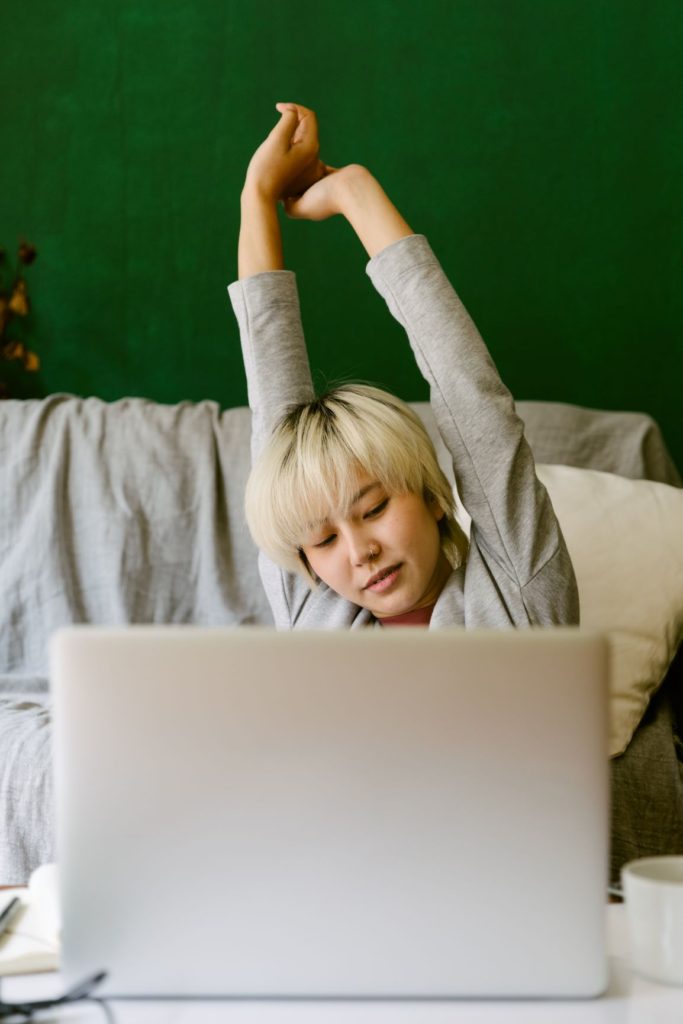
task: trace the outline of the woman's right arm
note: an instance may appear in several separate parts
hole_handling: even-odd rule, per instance
[[[250,159],[241,196],[241,221],[238,248],[238,279],[228,289],[239,327],[252,419],[252,458],[256,458],[266,443],[274,425],[288,406],[313,399],[314,395],[301,320],[295,274],[284,269],[282,245],[277,206],[279,200],[290,191],[304,189],[326,172],[318,157],[319,148],[316,115],[302,106],[287,103],[277,105],[282,117]]]
[[[285,187],[292,189],[304,188],[321,174],[315,114],[292,104],[277,104],[283,117],[251,159],[241,196],[241,219],[238,249],[238,280],[230,285],[228,291],[239,326],[252,420],[251,441],[252,460],[256,459],[268,441],[274,426],[288,406],[312,399],[314,395],[300,314],[295,275],[284,268],[282,245],[277,206]],[[303,581],[280,570],[261,552],[259,556],[259,571],[278,628],[290,628],[311,594]]]

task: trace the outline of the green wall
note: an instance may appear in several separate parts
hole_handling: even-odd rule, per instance
[[[276,119],[274,101],[294,99],[318,110],[324,159],[329,163],[363,162],[374,171],[415,230],[426,233],[492,350],[504,379],[518,398],[562,400],[596,407],[645,410],[658,419],[677,462],[683,467],[683,288],[682,3],[678,0],[486,0],[253,3],[211,0],[6,0],[0,9],[2,128],[0,244],[11,248],[21,235],[37,245],[40,257],[30,271],[33,346],[42,358],[41,376],[17,386],[22,394],[71,391],[113,399],[131,393],[167,402],[212,397],[225,405],[244,404],[246,393],[235,324],[224,287],[235,276],[240,186],[249,156]],[[341,377],[369,378],[409,398],[427,397],[404,340],[364,273],[365,255],[348,225],[338,219],[319,225],[285,222],[286,263],[298,272],[305,326],[318,382]]]

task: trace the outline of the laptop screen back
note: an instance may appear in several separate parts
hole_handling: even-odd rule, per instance
[[[118,631],[79,626],[57,634],[52,647],[60,881],[64,920],[64,967],[69,980],[107,968],[109,994],[345,997],[594,996],[607,984],[604,928],[607,875],[608,810],[605,642],[572,629],[472,633],[410,629],[304,633],[263,630],[136,627]]]

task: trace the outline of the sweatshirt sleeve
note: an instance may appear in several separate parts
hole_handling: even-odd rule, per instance
[[[227,289],[238,323],[248,390],[248,400],[252,415],[251,453],[253,463],[266,445],[276,423],[291,405],[312,400],[314,393],[303,331],[295,273],[288,271],[268,271],[233,282]],[[262,582],[278,628],[290,628],[310,601],[310,589],[296,574],[286,572],[272,562],[263,552],[259,552],[259,569]]]
[[[528,589],[530,621],[578,622],[578,597],[575,580],[565,543],[546,490],[536,477],[533,457],[511,395],[502,382],[491,357],[474,324],[454,290],[424,236],[412,235],[391,244],[370,260],[366,271],[408,336],[421,373],[431,387],[431,402],[440,434],[451,455],[459,494],[472,520],[472,529],[478,548],[497,574],[502,572],[515,587]],[[540,615],[535,605],[541,594],[555,605]]]
[[[227,289],[239,327],[248,391],[248,400],[252,415],[252,461],[256,458],[266,443],[277,421],[291,405],[312,400],[314,393],[302,325],[295,274],[291,271],[266,271],[234,282]]]

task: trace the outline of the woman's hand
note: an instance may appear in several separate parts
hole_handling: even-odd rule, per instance
[[[371,258],[396,240],[414,233],[367,169],[357,163],[334,169],[320,161],[317,119],[313,111],[295,103],[277,103],[282,118],[254,154],[250,162],[242,195],[242,222],[239,245],[239,276],[243,277],[269,270],[281,269],[283,265],[281,239],[276,203],[281,200],[290,218],[320,221],[337,214],[345,215]]]
[[[301,196],[285,196],[283,201],[287,214],[292,218],[319,221],[341,213],[350,223],[371,258],[387,246],[413,232],[371,173],[363,165],[353,164],[339,169],[323,165],[325,176],[312,184]]]
[[[313,181],[302,191],[292,191],[282,200],[286,214],[293,219],[302,219],[314,221],[321,221],[342,212],[342,189],[349,177],[354,173],[355,164],[339,169],[326,165],[319,161],[318,178]]]
[[[324,167],[318,158],[319,144],[317,118],[312,110],[295,103],[277,103],[276,108],[281,114],[280,120],[252,156],[246,174],[245,189],[256,191],[261,197],[274,202],[287,196],[297,196],[324,176]]]

